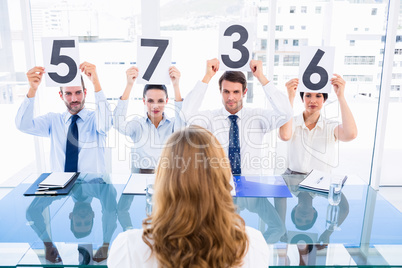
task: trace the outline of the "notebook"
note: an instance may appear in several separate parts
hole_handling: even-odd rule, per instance
[[[342,187],[347,179],[346,175],[333,174],[327,173],[317,170],[312,170],[305,178],[302,182],[299,183],[299,187],[304,188],[310,190],[322,192],[327,193],[329,192],[330,184],[335,181],[342,185]]]

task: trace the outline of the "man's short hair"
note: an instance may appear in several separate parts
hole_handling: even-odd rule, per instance
[[[328,97],[328,93],[325,93],[317,92],[320,93],[323,95],[324,101],[326,101]],[[304,92],[300,92],[301,99],[304,101]]]
[[[311,228],[312,228],[315,223],[318,216],[318,214],[315,208],[313,206],[312,209],[314,210],[314,214],[313,218],[311,222],[304,225],[297,225],[296,222],[295,217],[296,209],[297,205],[292,209],[291,214],[291,219],[292,221],[295,225],[297,229],[302,230],[307,230]]]
[[[155,89],[164,91],[167,99],[168,97],[167,89],[165,85],[155,84],[146,84],[144,87],[143,94],[143,98],[145,98],[146,92],[149,90]]]
[[[85,86],[84,81],[82,75],[80,76],[81,78],[81,84],[83,91],[85,88]],[[60,92],[64,91],[63,90],[63,87],[60,87]]]
[[[222,83],[224,80],[236,83],[238,83],[242,84],[242,87],[243,93],[247,87],[247,81],[245,76],[243,72],[239,71],[227,71],[223,73],[219,80],[219,87],[221,92],[222,90]]]

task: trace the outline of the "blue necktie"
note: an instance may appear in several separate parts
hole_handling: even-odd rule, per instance
[[[230,115],[229,118],[231,122],[231,124],[229,132],[229,151],[228,149],[229,159],[231,164],[232,174],[236,175],[240,175],[241,173],[241,163],[240,150],[239,133],[239,129],[237,124],[237,120],[238,116],[236,115]]]
[[[71,123],[68,130],[67,136],[66,149],[65,172],[77,172],[78,160],[78,129],[77,124],[76,122],[79,117],[78,115],[73,115],[71,118]]]

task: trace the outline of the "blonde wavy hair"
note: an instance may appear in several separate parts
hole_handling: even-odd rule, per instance
[[[217,139],[206,129],[196,126],[191,126],[171,135],[161,155],[156,174],[154,200],[154,209],[151,216],[143,220],[143,241],[149,246],[156,257],[161,267],[236,267],[241,265],[243,259],[247,252],[249,243],[245,228],[245,222],[236,212],[230,192],[232,188],[230,184],[231,176],[230,163]]]

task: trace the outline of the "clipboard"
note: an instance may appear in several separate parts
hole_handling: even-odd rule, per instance
[[[67,195],[70,191],[71,189],[74,185],[76,180],[79,176],[80,172],[77,172],[71,180],[64,188],[52,189],[48,191],[44,191],[40,193],[38,193],[37,189],[39,188],[39,184],[48,177],[51,173],[42,173],[38,178],[27,190],[24,194],[24,196],[36,196]]]

